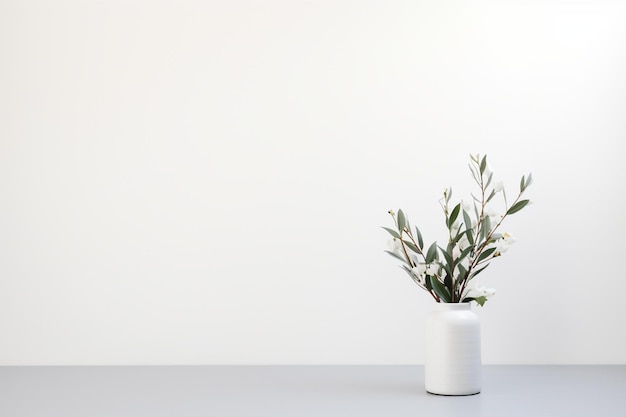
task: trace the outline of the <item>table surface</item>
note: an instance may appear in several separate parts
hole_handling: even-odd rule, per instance
[[[186,366],[38,367],[0,367],[0,417],[34,416],[38,417],[161,416],[277,417],[320,416],[456,416],[536,417],[541,416],[626,416],[626,365],[604,366],[499,366],[483,366],[483,391],[477,395],[462,397],[449,397],[427,394],[424,390],[424,368],[416,365],[360,366]]]

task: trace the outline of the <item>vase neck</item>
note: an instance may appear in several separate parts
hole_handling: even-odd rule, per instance
[[[471,310],[471,303],[467,302],[465,303],[437,303],[434,309],[434,311],[458,311]]]

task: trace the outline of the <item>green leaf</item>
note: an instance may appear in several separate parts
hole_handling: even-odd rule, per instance
[[[473,246],[474,244],[473,230],[471,229],[467,229],[465,232],[470,246]]]
[[[466,256],[470,254],[473,248],[471,245],[463,250],[459,256],[455,261],[456,264],[458,265]]]
[[[477,275],[489,266],[491,264],[486,264],[486,265],[471,273],[469,278],[471,279],[472,278]]]
[[[446,251],[442,249],[444,248],[440,248],[444,257],[447,263],[443,265],[445,271],[450,275],[452,275],[452,269],[453,261],[454,263],[452,256]]]
[[[478,263],[492,255],[496,250],[496,249],[497,248],[493,247],[483,251],[479,256],[477,262]]]
[[[529,187],[532,183],[532,173],[529,173],[527,178],[526,181],[525,185],[525,189]]]
[[[456,266],[459,271],[459,275],[460,279],[461,282],[465,280],[466,279],[467,271],[459,262]]]
[[[474,244],[473,236],[472,223],[469,213],[467,211],[463,210],[463,216],[465,224],[466,229],[465,232],[469,243],[472,245]]]
[[[461,207],[461,202],[454,207],[448,220],[448,228],[450,229],[456,220],[460,211]]]
[[[427,264],[431,263],[432,262],[437,259],[438,259],[438,247],[436,242],[433,242],[433,243],[429,248],[427,252],[426,258],[425,260]]]
[[[513,214],[519,211],[525,207],[529,202],[529,200],[521,200],[516,203],[510,208],[509,209],[506,214],[509,215]]]
[[[462,238],[466,233],[466,230],[461,231],[461,229],[460,227],[455,236],[451,241],[449,245],[456,245]]]
[[[453,282],[452,275],[447,273],[444,279],[444,284],[450,294],[453,294]]]
[[[464,208],[463,211],[463,218],[466,228],[467,229],[471,229],[472,225],[472,222],[469,214]]]
[[[522,193],[524,191],[525,187],[525,176],[522,176],[520,183],[520,193]]]
[[[489,216],[485,216],[481,225],[480,235],[480,239],[482,240],[486,239],[487,236],[491,228],[491,223],[490,218]]]
[[[431,277],[427,275],[426,274],[425,280],[425,284],[426,288],[430,291],[434,289],[433,288],[431,281]]]
[[[403,243],[411,250],[416,253],[421,253],[421,252],[412,242],[405,240],[403,240]]]
[[[474,301],[478,303],[478,305],[482,307],[487,300],[488,299],[484,296],[479,296],[481,297],[472,298],[468,298],[465,300],[470,301]]]
[[[480,174],[482,175],[484,172],[486,168],[487,160],[486,161],[487,155],[484,155],[482,159],[480,165]]]
[[[423,247],[423,239],[421,234],[416,225],[415,227],[416,233],[418,242],[417,242],[420,249],[424,248]]]
[[[451,300],[450,294],[448,290],[438,279],[434,277],[430,277],[430,279],[433,291],[444,301],[446,302],[450,302]],[[427,281],[429,277],[430,276],[427,276]]]
[[[397,217],[398,225],[398,231],[402,234],[403,231],[406,225],[406,219],[404,214],[402,210],[400,209],[399,209]]]
[[[385,252],[397,259],[401,261],[406,264],[407,264],[407,260],[393,252],[385,250]]]
[[[495,189],[494,191],[493,188],[489,196],[486,200],[487,204],[496,194]]]
[[[488,188],[492,180],[493,176],[493,172],[492,171],[489,175],[489,176],[485,184],[484,188],[487,189],[487,186]]]
[[[385,227],[382,228],[387,231],[395,238],[400,238],[400,234],[399,236],[398,232],[393,229]]]
[[[446,190],[446,196],[445,200],[447,204],[450,200],[452,195],[452,189],[451,187]]]

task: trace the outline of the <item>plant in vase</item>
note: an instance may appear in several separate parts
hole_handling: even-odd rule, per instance
[[[472,282],[477,275],[485,270],[493,259],[501,256],[515,240],[510,233],[498,233],[504,219],[526,207],[531,201],[521,198],[532,182],[532,175],[522,176],[516,197],[510,203],[502,183],[493,181],[493,173],[488,165],[486,156],[470,155],[470,171],[479,189],[478,195],[473,195],[470,203],[462,201],[451,207],[452,189],[445,189],[441,201],[449,240],[444,247],[434,242],[428,246],[424,245],[423,237],[418,227],[412,227],[406,214],[401,210],[396,213],[390,211],[395,228],[383,227],[391,235],[390,248],[386,252],[402,262],[401,267],[417,285],[429,293],[438,304],[435,310],[429,317],[427,324],[426,388],[429,392],[447,395],[466,395],[480,392],[480,329],[478,319],[469,306],[472,301],[482,306],[496,291],[477,286]],[[494,209],[494,198],[501,196],[505,208],[500,215]]]

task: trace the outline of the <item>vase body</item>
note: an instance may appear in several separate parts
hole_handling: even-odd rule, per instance
[[[470,303],[438,303],[435,308],[428,316],[426,327],[425,388],[428,393],[443,395],[470,395],[479,393],[481,389],[482,372],[481,367],[481,348],[480,321],[476,314],[471,310]]]

